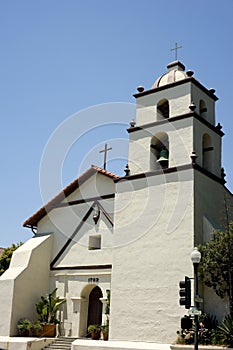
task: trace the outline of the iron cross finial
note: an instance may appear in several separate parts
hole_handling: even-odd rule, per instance
[[[175,59],[177,62],[178,56],[177,52],[178,50],[178,49],[182,48],[182,46],[178,46],[177,42],[176,44],[175,42],[175,48],[172,48],[171,51],[175,51]]]
[[[107,156],[107,152],[110,150],[112,150],[111,146],[110,148],[107,148],[107,144],[105,144],[105,148],[102,150],[98,152],[100,153],[104,153],[104,163],[103,167],[105,171],[106,169],[106,165],[107,161],[106,163]]]

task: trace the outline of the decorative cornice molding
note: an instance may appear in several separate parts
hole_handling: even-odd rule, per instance
[[[192,164],[193,169],[194,169],[207,176],[213,180],[223,185],[225,184],[225,180],[212,173],[207,170],[203,168],[199,165],[195,163],[196,164]]]
[[[176,87],[177,86],[182,85],[188,83],[192,83],[196,85],[198,87],[211,98],[215,101],[219,100],[218,99],[218,97],[209,90],[203,86],[200,82],[193,77],[188,78],[184,79],[178,81],[168,84],[156,88],[148,89],[150,90],[145,90],[141,92],[132,95],[136,98],[136,99],[140,97],[152,94],[157,92]]]
[[[55,209],[70,206],[82,204],[87,203],[92,201],[96,201],[110,199],[115,197],[115,193],[111,193],[113,194],[102,195],[102,196],[91,197],[84,199],[79,200],[71,201],[68,202],[55,204],[52,208],[53,209]]]
[[[156,126],[174,122],[180,120],[190,118],[192,117],[195,118],[202,123],[218,134],[220,137],[224,136],[224,133],[218,128],[220,127],[215,126],[210,123],[205,119],[195,112],[191,112],[184,114],[166,119],[159,121],[157,121],[146,124],[140,125],[142,126],[137,126],[130,128],[127,129],[128,133],[130,133],[138,131],[143,130]]]
[[[54,271],[55,270],[88,270],[105,269],[112,269],[112,265],[111,264],[108,264],[104,265],[88,265],[80,266],[82,265],[76,266],[63,266],[55,267],[51,266],[50,270]]]
[[[115,183],[130,180],[141,179],[153,176],[155,176],[163,174],[167,174],[185,170],[190,169],[192,169],[192,165],[191,163],[189,164],[183,165],[176,167],[174,167],[163,169],[153,171],[149,171],[144,173],[140,173],[128,176],[125,176],[114,180]]]
[[[198,171],[212,179],[217,182],[224,185],[225,184],[225,180],[217,176],[195,163],[194,164],[190,163],[190,164],[183,165],[175,167],[153,171],[150,171],[143,173],[136,174],[119,178],[114,180],[115,183],[121,182],[129,180],[143,179],[148,177],[161,175],[162,174],[166,175],[167,174],[192,169],[194,169]]]

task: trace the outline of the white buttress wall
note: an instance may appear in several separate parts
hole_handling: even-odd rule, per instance
[[[49,292],[49,276],[50,270],[49,268],[52,245],[52,235],[34,238],[32,238],[21,246],[14,252],[9,269],[0,277],[0,314],[5,316],[0,318],[0,336],[13,336],[17,334],[17,323],[19,319],[25,317],[33,320],[37,320],[35,304],[40,300],[40,296]]]

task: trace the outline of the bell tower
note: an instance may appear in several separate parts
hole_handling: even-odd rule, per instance
[[[195,158],[195,163],[207,171],[220,178],[221,176],[221,137],[224,135],[219,124],[215,126],[215,103],[218,99],[215,94],[215,90],[206,88],[193,76],[194,74],[192,70],[185,71],[185,66],[179,61],[171,62],[167,67],[168,71],[156,80],[151,89],[145,91],[143,87],[138,87],[138,92],[134,96],[136,99],[136,123],[132,122],[128,130],[130,137],[129,162],[130,174],[154,171],[161,169],[172,168],[182,166],[191,162],[190,158],[193,154]]]
[[[215,118],[215,103],[218,99],[213,89],[208,89],[197,80],[191,70],[186,71],[184,65],[178,60],[167,65],[167,72],[159,77],[148,91],[139,86],[136,95],[136,119],[131,121],[128,131],[130,140],[128,165],[126,169],[126,176],[115,180],[116,186],[114,225],[114,243],[113,256],[114,266],[111,283],[111,311],[110,330],[112,339],[119,339],[118,330],[124,339],[136,341],[172,342],[184,311],[178,302],[179,288],[178,283],[185,276],[192,276],[193,268],[190,255],[194,247],[209,240],[214,229],[221,229],[225,227],[228,219],[226,212],[226,204],[233,206],[232,194],[225,187],[224,175],[221,166],[221,142],[223,134],[220,124],[216,125]],[[217,300],[210,290],[203,287],[201,295],[204,301],[202,305],[203,312],[215,315],[220,319],[224,317],[223,313],[227,306],[221,300]]]

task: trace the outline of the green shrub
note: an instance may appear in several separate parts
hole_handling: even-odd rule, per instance
[[[17,325],[18,331],[20,336],[29,336],[29,332],[30,332],[32,326],[32,322],[28,319],[26,318],[22,318],[18,321]]]
[[[218,327],[218,330],[217,335],[222,344],[227,346],[229,347],[233,347],[233,317],[229,315],[224,319]]]
[[[218,322],[215,316],[207,314],[204,314],[199,317],[199,330],[198,335],[199,343],[204,345],[215,344],[216,344],[216,335],[218,324]]]
[[[100,332],[101,328],[99,325],[95,324],[91,325],[89,325],[88,327],[88,331],[89,333],[96,332],[94,333]]]
[[[218,323],[215,316],[213,316],[208,314],[204,314],[199,317],[199,321],[198,340],[199,344],[206,345],[213,344],[217,344],[217,331]],[[176,342],[179,344],[193,344],[194,342],[194,320],[192,319],[191,327],[188,329],[181,329],[181,330],[177,332],[177,338]]]
[[[33,322],[31,326],[31,331],[33,336],[40,336],[42,332],[43,328],[40,322],[41,321],[35,321],[37,322]]]

